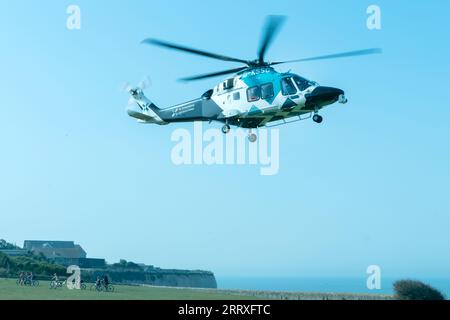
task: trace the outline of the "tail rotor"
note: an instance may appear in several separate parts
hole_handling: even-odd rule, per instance
[[[139,82],[137,86],[133,86],[128,82],[124,82],[121,87],[121,91],[129,93],[134,96],[135,95],[139,92],[137,91],[142,91],[151,87],[152,85],[152,81],[149,75],[145,76],[143,80]]]

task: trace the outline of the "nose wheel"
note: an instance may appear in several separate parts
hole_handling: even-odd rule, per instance
[[[313,117],[313,121],[320,124],[321,123],[323,122],[323,117],[317,114],[316,113]]]
[[[251,129],[250,128],[248,135],[248,139],[250,143],[253,143],[257,141],[257,135],[251,131],[253,130]]]
[[[225,134],[229,133],[231,129],[229,125],[227,124],[225,124],[222,128],[222,132]]]

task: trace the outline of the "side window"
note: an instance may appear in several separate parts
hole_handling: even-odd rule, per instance
[[[240,100],[240,92],[235,92],[233,95],[233,99],[236,100]]]
[[[223,81],[223,86],[224,90],[228,90],[234,87],[234,78],[230,78],[232,79],[229,79],[224,82]]]
[[[274,95],[274,91],[273,84],[271,83],[266,83],[268,84],[263,84],[261,87],[261,98],[264,99],[268,99],[273,97]]]
[[[285,95],[292,95],[296,93],[297,91],[297,90],[294,85],[291,78],[283,78],[281,81],[282,94]]]
[[[261,97],[261,90],[259,86],[254,86],[256,87],[252,87],[248,89],[247,90],[247,98],[249,102],[253,102],[258,101]]]

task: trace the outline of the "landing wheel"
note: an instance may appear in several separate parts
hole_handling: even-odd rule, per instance
[[[323,117],[317,114],[316,113],[313,117],[313,121],[320,124],[321,123],[323,122]]]
[[[253,133],[249,133],[248,138],[249,142],[252,143],[256,142],[257,140],[257,135]]]
[[[222,128],[222,132],[225,134],[229,133],[231,129],[229,125],[227,124],[225,124]]]

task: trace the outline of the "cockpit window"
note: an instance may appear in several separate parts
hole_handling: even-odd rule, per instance
[[[292,95],[296,93],[297,91],[297,90],[294,85],[291,78],[283,78],[281,81],[282,94],[285,95]]]
[[[311,86],[315,85],[315,83],[299,76],[294,76],[293,78],[298,87],[300,91],[304,91],[305,90]]]

